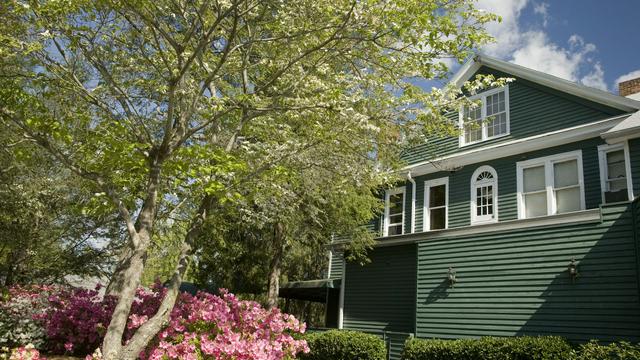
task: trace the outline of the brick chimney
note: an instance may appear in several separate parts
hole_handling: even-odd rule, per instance
[[[640,100],[640,77],[625,81],[619,83],[619,95],[628,97],[636,100]]]

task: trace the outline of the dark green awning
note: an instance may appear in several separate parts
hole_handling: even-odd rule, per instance
[[[341,279],[321,279],[319,280],[314,280],[290,282],[281,285],[279,291],[279,297],[286,298],[304,300],[319,302],[326,302],[327,292],[333,289],[338,290],[340,287]]]

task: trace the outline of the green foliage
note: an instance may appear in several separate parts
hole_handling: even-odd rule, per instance
[[[594,340],[585,344],[581,344],[579,348],[579,354],[576,360],[633,360],[640,359],[640,344],[632,344],[624,341],[603,345]]]
[[[310,348],[310,353],[301,355],[299,359],[306,360],[386,360],[386,349],[384,341],[377,336],[355,331],[349,331],[331,330],[324,332],[316,332],[310,333],[304,336]]]
[[[432,339],[411,339],[407,341],[402,356],[402,360],[562,360],[573,359],[575,353],[567,341],[559,337],[525,337],[519,337],[503,338],[487,337],[479,339],[444,340]]]

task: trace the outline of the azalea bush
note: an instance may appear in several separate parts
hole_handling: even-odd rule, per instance
[[[50,294],[58,291],[57,287],[41,285],[27,286],[29,287],[15,286],[7,290],[0,302],[0,347],[12,348],[27,344],[31,344],[35,349],[43,349],[46,339],[46,334],[41,322],[33,317],[44,312],[49,308],[48,298]]]
[[[0,350],[0,360],[47,360],[45,357],[41,356],[39,351],[35,347],[33,344],[27,344],[29,345],[19,347],[12,349],[7,348]]]
[[[306,325],[290,315],[281,313],[279,309],[267,310],[254,301],[240,301],[232,294],[221,289],[221,296],[200,292],[195,296],[185,293],[181,294],[172,313],[169,326],[160,333],[155,343],[151,345],[147,355],[148,359],[197,359],[274,360],[294,358],[297,353],[309,351],[306,341],[296,339],[293,335],[304,333]],[[135,326],[132,321],[131,326]]]
[[[56,291],[48,296],[48,309],[39,314],[35,315],[36,319],[40,320],[45,330],[47,339],[47,350],[53,353],[62,354],[84,355],[93,352],[102,343],[102,338],[111,318],[117,298],[107,296],[103,298],[99,293],[99,286],[94,290],[66,287],[61,287]]]
[[[194,296],[186,293],[180,295],[172,312],[169,324],[139,356],[144,359],[246,359],[269,360],[291,359],[301,352],[309,352],[306,341],[297,339],[295,335],[304,333],[306,325],[290,315],[281,313],[279,309],[267,310],[255,302],[239,300],[224,289],[219,296],[201,292]],[[14,341],[11,345],[22,345],[38,339],[41,348],[55,354],[68,354],[83,356],[93,353],[100,345],[116,304],[116,297],[101,297],[98,288],[91,290],[59,286],[53,287],[11,288],[8,300],[1,305],[14,304],[12,313],[16,319],[21,318],[30,325],[28,334]],[[159,282],[150,289],[138,289],[131,310],[124,338],[125,342],[156,312],[167,290]],[[23,348],[25,356],[32,354],[31,350]],[[88,358],[97,357],[90,354]]]

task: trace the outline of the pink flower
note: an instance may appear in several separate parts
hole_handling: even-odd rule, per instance
[[[71,352],[73,349],[73,343],[69,342],[67,342],[64,344],[64,348],[68,351]]]

